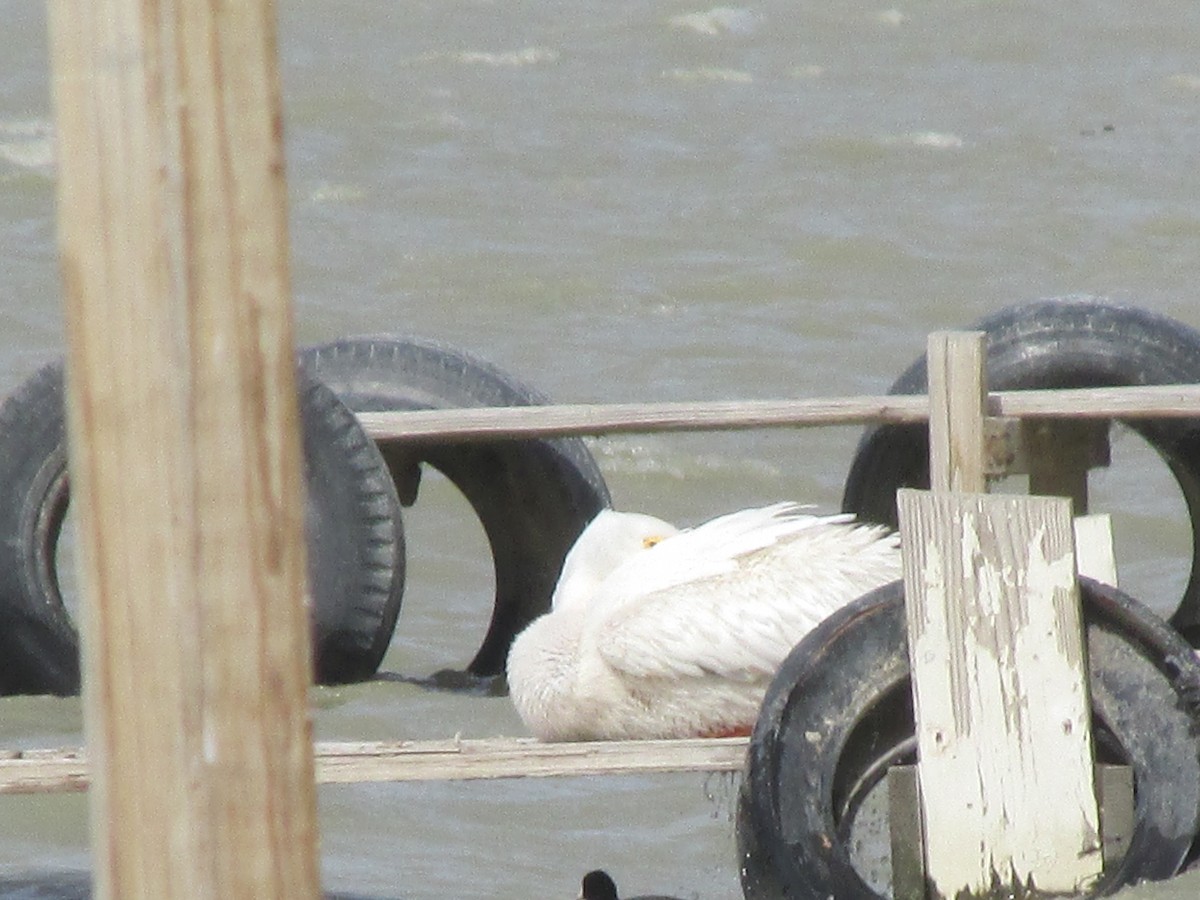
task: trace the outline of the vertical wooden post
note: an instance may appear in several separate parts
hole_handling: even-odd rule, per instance
[[[1115,586],[1119,585],[1112,528],[1111,516],[1107,514],[1092,514],[1085,516],[1076,516],[1074,520],[1074,530],[1076,561],[1078,574]]]
[[[893,835],[893,848],[899,848],[896,895],[919,896],[927,883],[934,897],[1000,895],[1031,886],[1048,893],[1076,893],[1101,872],[1100,822],[1093,786],[1090,717],[1069,499],[986,497],[984,335],[941,333],[931,335],[928,343],[931,492],[903,490],[898,493],[909,643],[920,762],[917,768],[923,837],[923,870],[905,835]],[[897,803],[904,803],[906,775],[894,773]]]
[[[928,391],[930,403],[930,467],[931,489],[937,491],[985,492],[986,451],[984,421],[987,390],[985,371],[985,334],[981,332],[935,332],[929,336],[927,344]]]
[[[306,697],[311,668],[307,631],[301,466],[287,263],[286,211],[273,5],[269,0],[48,0],[59,153],[59,234],[66,300],[72,500],[79,528],[83,618],[85,724],[94,781],[91,800],[97,896],[104,898],[310,898],[318,895],[311,730]]]
[[[1065,496],[1073,500],[1075,515],[1080,516],[1087,514],[1089,505],[1088,474],[1091,468],[1109,465],[1110,453],[1108,438],[1109,422],[1105,421],[1028,420],[1022,424],[1029,471],[1029,493],[1037,495]]]

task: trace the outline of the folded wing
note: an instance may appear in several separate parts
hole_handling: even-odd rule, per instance
[[[797,642],[829,613],[873,588],[901,577],[897,538],[876,527],[857,526],[848,515],[818,517],[801,513],[794,504],[778,504],[723,516],[690,531],[681,532],[626,563],[604,582],[593,604],[589,631],[606,663],[630,676],[644,678],[717,677],[749,681],[768,679]]]

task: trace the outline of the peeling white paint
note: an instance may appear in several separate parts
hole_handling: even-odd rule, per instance
[[[1041,890],[1073,893],[1101,872],[1098,814],[1092,786],[1090,727],[1069,504],[1049,499],[902,491],[900,510],[915,703],[919,725],[920,780],[929,878],[943,897],[990,887],[993,872],[1011,872],[1025,882],[1031,875]]]

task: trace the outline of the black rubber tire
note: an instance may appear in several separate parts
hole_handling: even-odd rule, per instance
[[[398,499],[382,458],[353,415],[329,389],[301,371],[298,375],[305,464],[309,589],[312,600],[314,664],[317,681],[328,684],[366,679],[375,672],[389,642],[402,597],[403,545]],[[76,694],[80,687],[78,632],[60,592],[55,556],[69,500],[62,365],[54,362],[35,373],[0,406],[0,491],[6,499],[0,506],[0,694]]]
[[[511,640],[532,620],[546,611],[566,553],[589,521],[612,502],[598,466],[581,439],[535,439],[451,444],[386,442],[379,443],[405,506],[415,503],[422,464],[429,464],[448,478],[468,500],[478,517],[491,547],[495,576],[495,595],[489,629],[466,672],[484,678],[502,674]],[[302,356],[311,369],[355,412],[497,406],[535,405],[547,402],[546,397],[481,359],[441,343],[404,336],[383,335],[343,339],[306,349]]]
[[[987,332],[987,380],[991,390],[1041,389],[1200,383],[1200,332],[1170,318],[1144,310],[1096,300],[1045,300],[1007,308],[981,320],[970,328]],[[842,508],[864,520],[896,526],[896,490],[902,487],[929,488],[928,433],[925,425],[885,425],[868,428],[859,442],[845,483]],[[1189,581],[1171,622],[1195,646],[1200,646],[1200,418],[1193,419],[1129,420],[1126,424],[1153,447],[1174,475],[1187,506],[1192,530],[1193,557]],[[928,387],[924,356],[907,369],[890,388],[892,394],[924,393]]]
[[[894,763],[913,762],[915,743],[902,582],[895,582],[868,594],[834,614],[801,641],[783,663],[767,693],[752,738],[738,806],[737,831],[745,897],[864,900],[878,898],[851,863],[850,830],[857,804]],[[1126,884],[1169,877],[1181,869],[1200,823],[1200,714],[1200,663],[1182,638],[1157,616],[1116,589],[1081,578],[1095,741],[1100,761],[1127,764],[1133,768],[1135,787],[1135,829],[1124,859],[1104,875],[1088,896],[1099,896]]]
[[[352,412],[327,385],[302,367],[298,372],[306,486],[306,521],[309,590],[312,598],[315,678],[320,685],[364,681],[375,674],[391,642],[404,593],[405,551],[400,502],[385,461]]]

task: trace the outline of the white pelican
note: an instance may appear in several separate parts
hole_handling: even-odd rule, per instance
[[[549,612],[535,620],[513,641],[507,667],[510,695],[524,723],[536,737],[549,741],[669,738],[749,734],[770,679],[795,644],[829,613],[872,589],[901,577],[898,537],[880,527],[856,524],[850,515],[816,516],[802,513],[794,503],[783,503],[731,513],[684,532],[652,516],[604,510],[586,527],[566,557]]]

